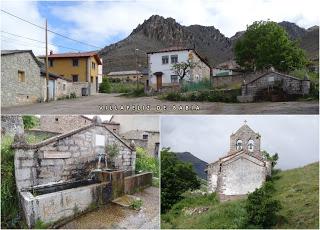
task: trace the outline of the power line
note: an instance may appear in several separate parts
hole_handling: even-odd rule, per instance
[[[83,44],[89,46],[94,47],[100,49],[102,48],[88,43],[87,43],[71,38],[64,35],[48,29],[48,32],[50,32],[57,35],[70,40]],[[1,10],[2,12],[7,14],[18,19],[30,24],[39,28],[42,29],[46,30],[47,29],[42,26],[38,25],[27,20],[13,14],[6,11],[2,9]]]
[[[38,40],[31,38],[19,35],[4,31],[1,30],[1,33],[4,33],[14,36],[26,39],[33,41],[40,42],[38,43],[42,43],[46,44],[44,43],[46,42]],[[60,45],[52,43],[48,43],[48,44],[63,48],[71,50],[73,50],[81,52],[81,50],[76,49]]]
[[[21,42],[17,40],[13,41],[15,40],[10,39],[7,37],[3,37],[0,39],[4,42],[8,42],[13,44],[10,45],[14,44],[17,45],[26,45],[26,44]],[[44,46],[40,46],[35,44],[28,44],[28,46],[30,46],[44,49],[45,48]]]

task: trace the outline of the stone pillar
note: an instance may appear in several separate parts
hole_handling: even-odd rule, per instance
[[[305,95],[309,94],[310,90],[310,80],[302,80],[302,81],[301,85],[302,83],[301,91],[302,89],[302,94]]]

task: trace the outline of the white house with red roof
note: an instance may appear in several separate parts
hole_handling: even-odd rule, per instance
[[[183,79],[184,82],[197,82],[205,78],[209,79],[210,75],[210,67],[204,59],[194,49],[178,47],[173,47],[165,49],[146,53],[148,54],[148,68],[149,70],[147,83],[147,87],[157,91],[161,91],[167,87],[172,87],[179,84],[180,78],[173,69],[174,64],[179,63],[190,61],[196,64],[196,66],[188,71],[186,75]]]

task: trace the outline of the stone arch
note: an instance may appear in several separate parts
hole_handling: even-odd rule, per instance
[[[247,146],[247,148],[249,152],[253,152],[255,147],[255,143],[254,140],[250,139],[249,140]]]
[[[241,139],[237,139],[236,144],[236,150],[241,151],[239,150],[243,150],[243,141]]]

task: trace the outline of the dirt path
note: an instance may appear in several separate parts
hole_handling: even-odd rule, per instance
[[[104,229],[108,228],[125,229],[137,229],[141,228],[146,229],[160,229],[160,216],[159,188],[153,187],[149,187],[143,191],[133,194],[136,196],[141,198],[143,202],[142,207],[140,211],[136,211],[129,208],[122,207],[118,205],[110,203],[110,204],[100,207],[96,210],[83,215],[64,225],[59,228],[66,229]]]
[[[159,100],[155,97],[145,97],[133,98],[121,97],[117,94],[96,94],[98,95],[67,100],[54,101],[49,103],[41,103],[28,105],[2,108],[2,114],[162,114],[246,114],[319,114],[319,101],[304,101],[282,102],[243,103],[225,103],[203,102],[172,102]]]

